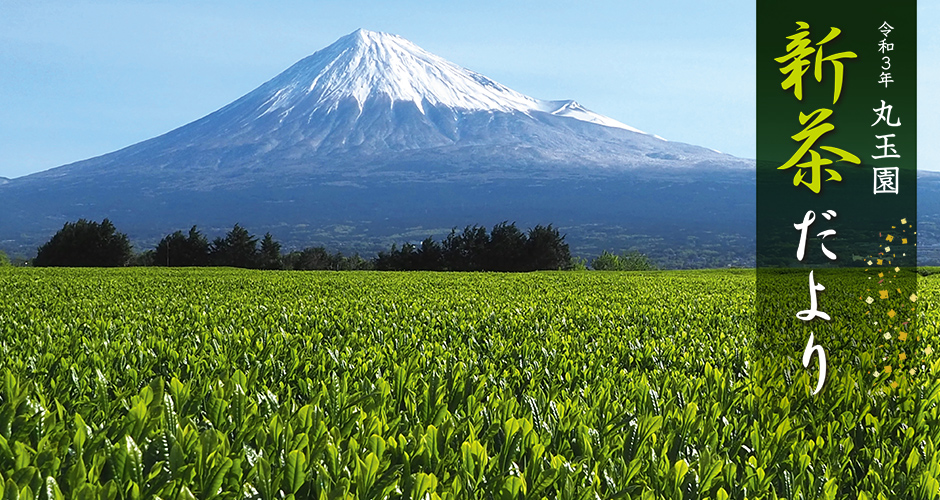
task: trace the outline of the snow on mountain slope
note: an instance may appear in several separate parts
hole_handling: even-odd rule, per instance
[[[538,111],[643,133],[613,119],[589,111],[572,101],[544,101],[527,96],[506,87],[482,75],[458,66],[421,48],[400,36],[359,29],[301,61],[253,92],[267,97],[258,108],[258,118],[272,112],[286,117],[298,104],[303,103],[307,110],[333,112],[338,110],[345,99],[352,98],[358,103],[360,114],[367,100],[381,96],[387,97],[389,104],[402,101],[411,102],[424,114],[426,104],[470,111],[528,112]]]
[[[642,134],[649,135],[642,131],[624,124],[616,120],[593,112],[585,108],[575,101],[571,100],[565,101],[540,101],[540,110],[548,112],[556,116],[564,116],[591,123],[599,124],[609,127],[619,128]],[[665,140],[658,136],[653,136],[658,139]]]
[[[386,178],[415,180],[418,170],[424,176],[470,175],[487,180],[524,177],[539,169],[551,177],[591,175],[591,169],[612,170],[645,169],[655,176],[667,171],[709,168],[750,169],[752,163],[700,147],[666,140],[591,111],[572,100],[542,100],[530,97],[424,50],[400,36],[359,29],[306,58],[221,109],[160,136],[108,154],[27,176],[10,184],[57,182],[78,186],[118,182],[162,190],[279,184],[312,176],[366,176],[381,171]]]

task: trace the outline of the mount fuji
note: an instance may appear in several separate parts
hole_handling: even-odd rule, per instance
[[[649,241],[723,234],[753,239],[753,162],[705,148],[666,140],[587,109],[573,100],[542,100],[530,97],[428,52],[399,36],[359,29],[306,58],[220,110],[167,133],[111,153],[0,183],[0,247],[27,254],[69,220],[109,218],[141,248],[154,244],[164,234],[196,224],[212,235],[239,223],[257,233],[269,231],[288,246],[321,244],[333,249],[368,252],[468,224],[516,221],[522,226],[551,222],[563,229],[575,250],[621,249],[640,237]]]

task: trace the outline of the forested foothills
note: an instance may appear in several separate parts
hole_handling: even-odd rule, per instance
[[[754,271],[487,274],[411,272],[277,273],[232,269],[26,269],[3,267],[0,280],[0,498],[505,499],[936,499],[940,485],[940,364],[936,352],[940,277],[920,278],[919,335],[885,341],[907,355],[886,363],[859,349],[830,352],[832,369],[824,391],[812,397],[815,374],[791,355],[782,362],[760,363],[746,347],[754,341]]]
[[[516,272],[547,270],[585,269],[588,265],[597,270],[649,270],[655,268],[646,256],[636,251],[619,255],[606,252],[590,261],[572,257],[564,236],[552,225],[538,225],[524,232],[513,223],[504,222],[496,225],[490,231],[479,225],[467,226],[459,233],[455,227],[441,242],[429,236],[419,244],[405,242],[400,247],[395,244],[369,260],[357,254],[347,255],[318,246],[285,252],[280,243],[268,232],[261,239],[237,223],[229,232],[210,241],[195,225],[185,232],[180,230],[166,236],[153,248],[134,254],[126,234],[120,233],[107,218],[100,223],[83,219],[73,223],[68,223],[38,250],[38,254],[31,264],[37,267],[113,267],[136,266],[189,267],[230,267],[271,270],[378,270],[487,271]]]

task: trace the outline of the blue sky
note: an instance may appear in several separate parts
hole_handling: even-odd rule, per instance
[[[511,2],[336,2],[174,1],[83,1],[1,0],[0,15],[0,176],[15,177],[106,153],[152,137],[204,116],[245,94],[300,59],[358,28],[396,33],[453,62],[486,75],[518,91],[541,99],[576,99],[586,107],[667,139],[705,146],[743,157],[755,157],[754,0],[677,1]],[[940,142],[926,139],[940,135],[940,93],[927,90],[940,88],[940,37],[930,27],[940,26],[940,5],[919,2],[919,164],[922,169],[940,170]]]

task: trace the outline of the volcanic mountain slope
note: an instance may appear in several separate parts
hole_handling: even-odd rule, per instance
[[[149,243],[169,231],[195,224],[218,231],[238,221],[297,244],[324,244],[365,251],[387,245],[389,238],[438,231],[453,225],[517,220],[522,225],[551,221],[565,228],[590,227],[597,247],[612,247],[614,232],[703,229],[700,224],[738,210],[753,212],[753,189],[739,184],[753,178],[753,163],[701,147],[667,141],[588,110],[573,101],[549,101],[532,98],[440,58],[395,35],[359,30],[302,60],[253,91],[210,115],[163,135],[102,156],[12,180],[0,188],[0,207],[8,216],[0,220],[0,246],[31,245],[47,237],[69,219],[109,217],[138,241]],[[729,223],[748,221],[736,216]]]

